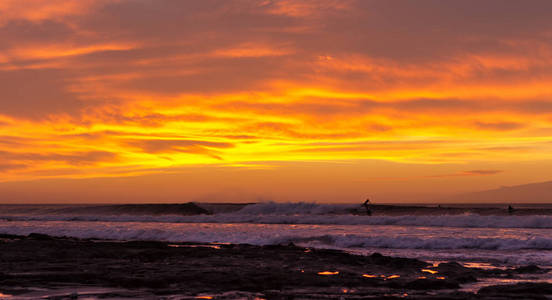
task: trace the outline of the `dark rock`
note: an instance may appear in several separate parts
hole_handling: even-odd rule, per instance
[[[395,269],[417,269],[425,267],[428,264],[419,260],[413,259],[384,256],[378,253],[374,253],[369,257],[374,265],[375,264],[384,266]]]
[[[383,257],[383,255],[377,252],[374,252],[370,257],[374,259],[377,259]]]
[[[428,263],[419,260],[385,256],[378,253],[367,256],[353,255],[342,251],[299,247],[295,245],[254,246],[245,244],[219,245],[211,247],[202,244],[180,243],[175,247],[163,242],[135,241],[129,242],[59,238],[35,233],[27,237],[19,236],[8,242],[0,243],[0,292],[17,286],[23,289],[40,288],[51,289],[75,286],[123,288],[158,295],[182,294],[192,296],[201,293],[219,293],[234,291],[264,294],[277,299],[297,292],[304,293],[306,299],[330,298],[337,299],[343,296],[343,289],[355,291],[351,296],[394,299],[396,295],[407,293],[415,299],[464,299],[476,297],[489,300],[495,295],[482,289],[480,295],[461,293],[444,290],[459,288],[459,283],[474,281],[481,276],[488,276],[487,270],[465,268],[456,263],[443,263],[437,268],[440,274],[428,274],[420,272]],[[518,289],[502,293],[502,299],[507,299],[509,295],[520,295]],[[520,273],[539,270],[532,266],[518,269]],[[493,272],[500,276],[515,274],[511,270]],[[435,279],[443,273],[446,279]],[[364,277],[363,274],[373,274],[373,278]],[[415,279],[423,274],[428,279]],[[525,287],[530,293],[537,289]],[[324,274],[323,271],[338,272]],[[546,290],[539,286],[538,291]],[[399,276],[388,278],[394,274]]]
[[[304,248],[296,246],[295,244],[291,243],[290,243],[286,245],[280,244],[270,245],[266,245],[262,246],[263,249],[276,250],[282,250],[287,251],[291,250],[295,251],[300,250],[304,250]]]
[[[18,239],[22,237],[20,236],[8,234],[0,234],[0,239]]]
[[[454,280],[459,283],[461,284],[465,283],[476,282],[477,280],[477,278],[472,274],[463,274],[455,276],[454,275]]]
[[[28,236],[28,238],[38,240],[54,240],[54,238],[48,235],[37,233],[30,233]]]
[[[154,248],[155,249],[159,249],[168,248],[167,243],[163,242],[155,241],[127,241],[129,242],[124,242],[125,246],[128,246],[133,248],[146,249]]]
[[[408,282],[403,286],[408,289],[421,290],[428,290],[449,289],[454,289],[459,288],[458,282],[446,280],[432,279],[419,279],[412,281]]]
[[[454,262],[448,262],[440,263],[437,268],[440,270],[459,270],[468,269],[458,263],[453,261]]]
[[[523,266],[512,270],[512,272],[522,274],[541,274],[549,272],[549,270],[543,269],[535,265],[531,265],[527,266]]]
[[[518,294],[541,295],[552,295],[552,283],[536,283],[526,282],[524,283],[520,283],[513,285],[497,285],[484,287],[479,290],[477,294],[495,294],[499,295],[508,294]]]
[[[476,272],[477,270],[465,267],[456,262],[449,262],[447,263],[440,263],[436,268],[440,274],[443,274],[449,276],[461,276],[472,273],[472,272]]]

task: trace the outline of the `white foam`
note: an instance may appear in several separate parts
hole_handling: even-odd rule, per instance
[[[340,248],[385,248],[408,249],[472,249],[505,250],[534,249],[552,250],[552,239],[550,230],[537,233],[532,233],[525,231],[518,234],[503,233],[504,237],[495,230],[474,230],[452,237],[446,235],[454,235],[454,229],[444,230],[411,229],[407,231],[403,228],[380,226],[370,230],[357,227],[322,227],[318,226],[243,224],[212,224],[206,223],[184,224],[165,223],[81,222],[66,222],[62,221],[34,222],[0,222],[0,233],[26,235],[34,232],[58,236],[69,236],[81,238],[95,238],[129,240],[129,239],[175,241],[249,243],[258,245],[288,243],[290,242],[306,244],[333,246]]]
[[[469,214],[457,215],[422,215],[416,214],[392,216],[374,216],[352,215],[351,211],[358,209],[359,205],[327,204],[319,204],[302,202],[290,203],[281,203],[267,202],[252,205],[248,205],[237,211],[210,215],[196,215],[192,216],[172,215],[122,215],[109,213],[109,206],[104,207],[105,213],[86,214],[87,210],[80,206],[71,207],[51,206],[29,206],[1,207],[0,220],[23,221],[88,221],[111,222],[149,222],[172,223],[241,223],[264,224],[310,224],[333,225],[385,225],[408,226],[452,227],[465,228],[552,228],[552,215],[526,215],[522,216]],[[415,208],[410,212],[415,214]]]
[[[177,242],[222,243],[244,243],[256,245],[281,244],[294,243],[305,246],[344,249],[365,249],[395,252],[403,256],[420,257],[421,253],[427,257],[435,256],[467,259],[481,257],[481,250],[488,257],[508,263],[520,262],[525,263],[552,264],[552,229],[512,229],[435,227],[340,225],[325,226],[317,225],[283,224],[258,224],[244,223],[240,224],[194,223],[135,222],[39,221],[0,221],[0,233],[22,235],[33,233],[40,233],[55,236],[71,236],[69,237],[127,240],[153,240]],[[520,252],[526,253],[517,257]]]
[[[453,249],[474,249],[497,250],[509,250],[532,249],[552,250],[552,239],[542,238],[517,239],[509,238],[449,238],[443,237],[429,238],[407,237],[369,236],[348,235],[332,236],[325,235],[321,236],[298,238],[293,237],[281,242],[307,243],[314,245],[325,245],[336,246],[339,248],[383,248],[406,249],[430,249],[434,250]]]
[[[474,214],[430,216],[426,215],[378,216],[351,215],[349,211],[359,207],[354,205],[325,205],[309,203],[263,203],[255,205],[249,205],[238,211],[209,215],[182,216],[178,215],[142,215],[84,214],[80,213],[58,214],[67,209],[35,208],[30,212],[28,207],[6,210],[0,220],[0,233],[26,235],[34,232],[56,236],[126,240],[155,240],[177,242],[191,242],[210,243],[214,242],[243,243],[258,245],[294,243],[307,246],[353,250],[380,251],[401,256],[429,258],[434,257],[466,260],[483,258],[487,261],[491,259],[510,264],[523,263],[535,263],[543,265],[552,265],[552,216],[542,215],[515,216],[481,215]]]
[[[305,202],[278,203],[274,202],[264,202],[246,206],[239,211],[238,214],[247,215],[312,215],[335,214],[343,214],[348,213],[349,210],[356,209],[360,206],[356,205],[340,204],[321,204]]]
[[[17,221],[85,221],[118,222],[148,222],[171,223],[241,223],[264,224],[309,224],[332,225],[385,225],[408,226],[450,227],[467,228],[552,228],[552,216],[541,216],[537,215],[525,216],[483,216],[474,214],[430,216],[418,215],[392,216],[369,216],[314,214],[266,214],[248,213],[249,211],[214,215],[181,216],[173,215],[154,216],[150,215],[143,216],[127,215],[34,215],[30,216],[14,215],[8,215],[0,216],[0,220]]]

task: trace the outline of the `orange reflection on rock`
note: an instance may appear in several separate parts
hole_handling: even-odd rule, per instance
[[[366,278],[374,278],[379,277],[377,275],[367,274],[363,274],[362,276]]]
[[[425,269],[420,270],[423,272],[434,274],[438,273],[439,272],[435,270]]]
[[[178,244],[169,244],[166,246],[173,248],[208,248],[217,249],[221,249],[221,247],[217,245],[205,244],[192,245]]]
[[[319,272],[316,274],[321,275],[329,276],[332,275],[336,275],[340,273],[337,271],[322,271],[324,272]]]
[[[387,277],[385,278],[387,279],[391,279],[398,278],[401,276],[399,275],[391,275]]]

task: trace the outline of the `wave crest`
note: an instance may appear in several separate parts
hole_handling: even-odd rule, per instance
[[[0,220],[9,221],[78,221],[119,222],[182,223],[240,223],[263,224],[299,224],[322,225],[382,225],[405,226],[441,227],[476,228],[552,228],[552,216],[497,216],[463,215],[423,216],[419,215],[393,216],[370,216],[334,215],[324,214],[320,215],[306,214],[285,215],[271,214],[264,215],[255,213],[249,214],[241,212],[227,214],[209,215],[183,216],[172,215],[156,216],[114,215],[46,215],[24,216],[0,216]]]

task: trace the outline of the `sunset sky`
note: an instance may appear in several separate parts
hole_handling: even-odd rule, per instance
[[[88,202],[287,201],[358,202],[368,196],[379,202],[431,201],[455,194],[552,179],[552,1],[464,0],[460,1],[336,0],[211,0],[191,1],[169,0],[1,0],[0,11],[0,202],[20,203],[41,202]]]

